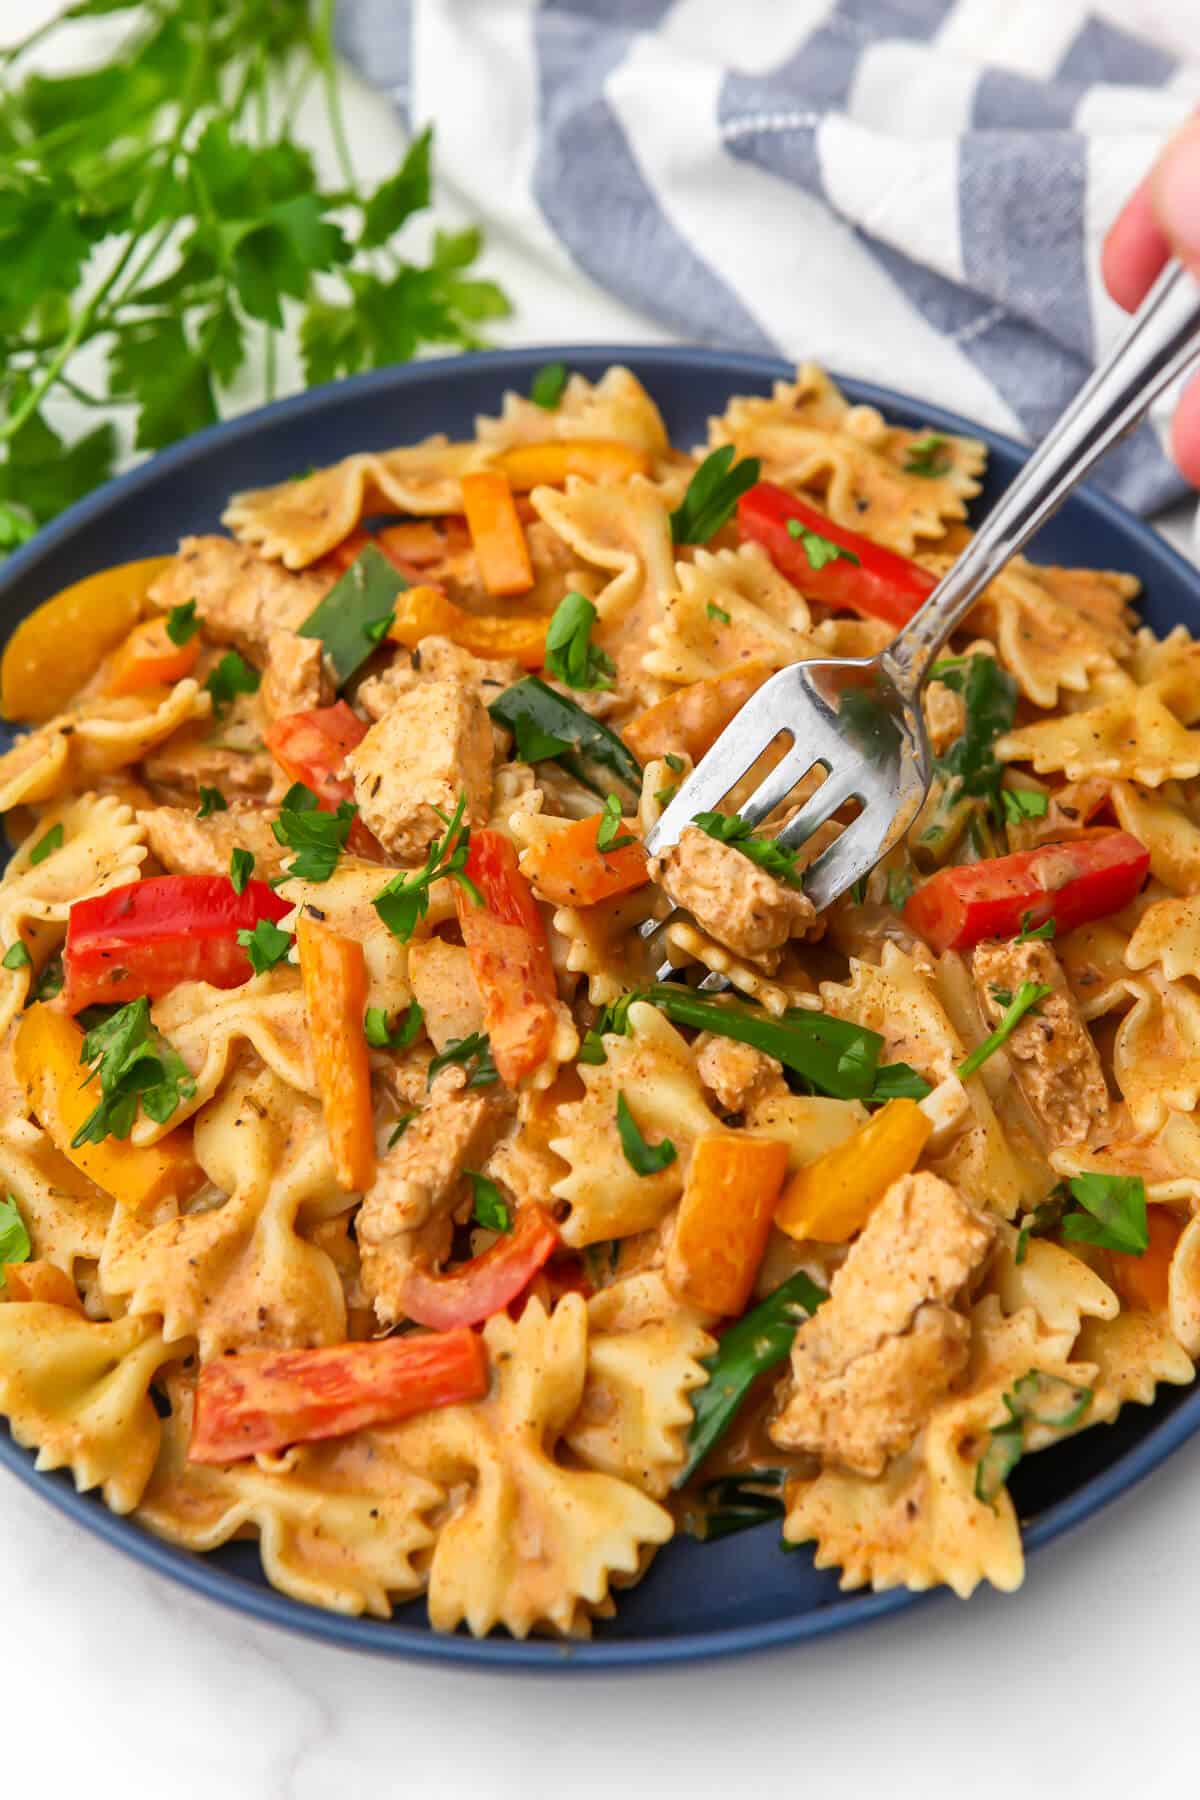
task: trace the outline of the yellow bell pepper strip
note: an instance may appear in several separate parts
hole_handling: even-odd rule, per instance
[[[77,1312],[82,1313],[82,1304],[74,1283],[63,1269],[46,1260],[34,1260],[19,1264],[4,1264],[3,1269],[3,1286],[10,1300],[17,1302],[36,1302],[70,1308]]]
[[[108,1138],[100,1143],[73,1144],[79,1130],[94,1109],[96,1097],[93,1087],[81,1087],[86,1071],[80,1061],[84,1034],[66,1014],[40,1002],[24,1012],[17,1029],[14,1046],[16,1072],[28,1095],[33,1112],[57,1149],[103,1190],[133,1209],[151,1205],[171,1194],[183,1200],[203,1184],[204,1176],[194,1157],[190,1127],[177,1128],[152,1146],[135,1146],[126,1141]]]
[[[413,650],[429,635],[441,636],[481,658],[511,658],[527,669],[540,669],[544,663],[548,618],[507,618],[469,613],[452,602],[438,586],[418,584],[398,596],[389,638]]]
[[[65,708],[103,659],[126,637],[139,618],[145,593],[173,558],[155,557],[122,564],[95,574],[59,592],[22,621],[7,644],[0,667],[0,705],[6,718],[34,724],[44,722]]]
[[[622,727],[623,739],[641,763],[671,752],[684,753],[699,761],[744,704],[774,671],[772,665],[761,661],[750,661],[726,674],[702,679],[676,690]]]
[[[521,872],[530,882],[538,898],[560,906],[586,906],[634,890],[648,882],[647,855],[640,842],[621,843],[616,847],[601,851],[596,840],[606,815],[602,813],[568,823],[521,853]]]
[[[363,1028],[368,986],[364,951],[359,941],[341,936],[301,913],[296,932],[302,981],[318,1079],[337,1181],[347,1191],[364,1192],[374,1179],[376,1161],[368,1050]]]
[[[668,1285],[680,1299],[708,1313],[729,1317],[740,1315],[749,1299],[766,1244],[779,1191],[787,1173],[788,1150],[783,1141],[741,1133],[707,1133],[695,1142],[665,1270]]]
[[[506,596],[526,592],[533,584],[533,575],[527,543],[508,480],[502,473],[490,470],[463,475],[461,483],[463,506],[481,577],[488,594]]]
[[[156,686],[169,686],[190,674],[200,654],[200,642],[194,635],[182,644],[175,644],[168,635],[165,616],[139,621],[114,653],[110,666],[107,690],[112,695],[132,694]]]
[[[634,474],[649,474],[650,458],[646,451],[616,440],[580,438],[519,445],[497,455],[490,466],[506,476],[514,492],[525,493],[540,485],[562,486],[569,474],[597,483],[625,482]]]
[[[893,1099],[847,1140],[795,1173],[784,1192],[775,1216],[775,1224],[793,1238],[833,1243],[845,1242],[864,1226],[871,1211],[891,1183],[913,1170],[932,1130],[932,1122],[916,1101],[905,1098]]]

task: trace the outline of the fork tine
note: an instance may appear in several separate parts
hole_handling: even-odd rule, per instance
[[[755,826],[785,800],[794,787],[809,770],[819,765],[828,769],[828,764],[822,755],[795,741],[789,751],[738,809],[738,816]]]
[[[880,856],[880,832],[878,819],[873,809],[867,807],[813,863],[804,875],[804,890],[818,913],[873,868]]]
[[[776,836],[776,841],[783,849],[794,849],[802,845],[845,802],[856,797],[862,772],[851,763],[847,767],[831,769],[826,779],[800,810]]]
[[[645,848],[654,856],[672,846],[697,812],[717,809],[727,793],[787,724],[780,717],[781,689],[787,689],[792,671],[785,669],[772,676],[750,699],[718,737],[647,835]]]

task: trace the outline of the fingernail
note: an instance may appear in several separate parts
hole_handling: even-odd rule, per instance
[[[1154,197],[1161,224],[1177,250],[1189,257],[1200,255],[1200,130],[1193,128],[1181,134],[1165,151],[1154,181]]]

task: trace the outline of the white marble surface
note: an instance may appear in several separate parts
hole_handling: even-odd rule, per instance
[[[1196,1569],[1200,1564],[1200,1444],[1192,1444],[1133,1493],[1033,1562],[1021,1595],[940,1601],[902,1618],[769,1657],[627,1676],[479,1674],[353,1656],[265,1629],[193,1597],[82,1534],[27,1489],[0,1476],[0,1685],[4,1721],[0,1770],[3,1792],[62,1799],[321,1800],[407,1794],[449,1800],[611,1796],[789,1795],[990,1800],[1022,1795],[1195,1795],[1199,1729],[1194,1692]],[[519,306],[505,341],[653,340],[662,334],[563,270],[530,265],[498,242],[488,260]],[[363,163],[385,166],[395,147],[390,121],[363,95],[350,111]],[[44,0],[0,0],[4,30],[35,22]],[[1191,540],[1189,514],[1182,511],[1168,532],[1185,549]]]

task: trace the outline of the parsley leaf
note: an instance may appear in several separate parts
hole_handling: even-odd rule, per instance
[[[204,685],[211,695],[214,710],[218,715],[229,706],[237,695],[255,693],[260,685],[261,677],[258,671],[244,661],[237,651],[228,651],[211,671]]]
[[[1070,1194],[1082,1210],[1067,1214],[1062,1223],[1063,1237],[1132,1255],[1143,1255],[1149,1244],[1144,1178],[1132,1176],[1111,1176],[1089,1172],[1073,1177],[1068,1183]]]
[[[602,853],[618,850],[634,843],[636,838],[629,834],[621,834],[621,827],[623,820],[620,803],[616,795],[608,795],[601,814],[596,839],[596,848]]]
[[[195,816],[199,820],[207,819],[216,812],[228,810],[228,803],[218,788],[201,784],[198,789],[200,804]]]
[[[911,869],[906,866],[901,869],[889,871],[886,891],[888,904],[898,911],[903,910],[914,889],[915,881]]]
[[[655,1145],[647,1144],[630,1110],[623,1092],[618,1092],[616,1111],[617,1129],[625,1159],[639,1176],[649,1176],[660,1172],[676,1160],[678,1151],[670,1140],[665,1138]]]
[[[0,966],[13,971],[32,966],[32,960],[29,950],[21,940],[17,939],[9,948],[0,962]]]
[[[473,883],[463,872],[468,854],[470,830],[462,825],[466,802],[465,792],[460,795],[453,817],[448,822],[444,837],[430,842],[423,870],[395,875],[373,899],[375,909],[392,934],[405,943],[409,940],[417,924],[428,912],[430,887],[435,880],[445,877],[456,881],[478,905],[483,905],[482,898]]]
[[[1023,1454],[1026,1423],[1056,1430],[1069,1430],[1079,1423],[1092,1402],[1093,1389],[1071,1384],[1062,1378],[1032,1368],[1001,1397],[1008,1416],[1002,1424],[991,1428],[989,1444],[977,1464],[974,1489],[976,1498],[994,1508],[996,1497]]]
[[[677,543],[707,543],[733,516],[740,497],[759,481],[760,475],[760,460],[754,456],[735,463],[735,446],[726,445],[708,454],[692,477],[680,505],[670,516],[673,540]]]
[[[29,861],[31,866],[39,865],[56,850],[61,847],[64,841],[64,826],[61,821],[50,828],[31,850],[29,854]]]
[[[965,1079],[976,1072],[1006,1041],[1026,1014],[1039,1005],[1053,990],[1048,986],[1024,980],[1011,1000],[1005,990],[1003,1000],[998,990],[995,997],[1007,1008],[997,1028],[960,1063],[957,1072],[960,1079]]]
[[[427,127],[411,141],[399,170],[384,181],[367,200],[359,243],[362,248],[374,248],[385,244],[411,216],[430,206],[432,194],[432,127]]]
[[[681,774],[686,766],[684,758],[668,751],[663,759],[672,773]]]
[[[231,853],[229,879],[236,894],[242,894],[253,873],[255,862],[254,854],[242,847],[235,847]]]
[[[399,1116],[391,1133],[388,1138],[386,1148],[390,1150],[404,1135],[409,1126],[418,1115],[414,1109]]]
[[[466,1087],[475,1088],[494,1084],[499,1078],[492,1059],[490,1042],[486,1034],[477,1032],[464,1039],[451,1039],[445,1049],[431,1059],[427,1073],[427,1088],[431,1087],[437,1074],[445,1066],[458,1065],[471,1068]]]
[[[1013,1261],[1020,1266],[1025,1260],[1029,1238],[1050,1235],[1059,1230],[1066,1210],[1070,1203],[1070,1195],[1065,1183],[1060,1182],[1041,1203],[1022,1217]]]
[[[169,639],[178,646],[183,646],[200,630],[200,622],[196,615],[197,601],[194,599],[171,608],[167,613],[165,627]]]
[[[64,973],[62,956],[60,952],[52,957],[47,963],[33,985],[30,997],[32,1001],[45,1001],[55,998],[62,990],[64,983]]]
[[[0,1201],[0,1285],[3,1281],[3,1265],[24,1263],[31,1257],[32,1245],[28,1232],[14,1196],[10,1192],[5,1199]]]
[[[513,1229],[511,1212],[498,1187],[492,1180],[475,1171],[466,1169],[465,1173],[471,1184],[473,1192],[473,1219],[480,1227],[501,1233],[510,1233]]]
[[[247,952],[252,969],[257,976],[268,971],[286,958],[293,942],[291,933],[283,930],[268,919],[260,918],[252,930],[240,928],[237,933],[237,941]]]
[[[792,539],[799,542],[804,550],[811,569],[816,573],[830,563],[842,559],[858,567],[862,563],[858,555],[837,544],[829,538],[805,526],[799,519],[790,518],[787,523],[787,532]]]
[[[952,459],[947,451],[948,439],[942,434],[930,432],[910,443],[903,469],[905,473],[925,477],[936,477],[946,474],[952,468]]]
[[[705,811],[695,815],[692,822],[709,836],[722,843],[730,845],[775,878],[797,887],[801,886],[801,878],[795,870],[796,852],[784,849],[773,840],[756,835],[749,822],[734,815],[727,815],[717,811]]]
[[[364,1031],[367,1042],[372,1048],[387,1049],[407,1048],[413,1043],[422,1027],[424,1018],[422,1006],[414,1000],[407,1008],[399,1024],[393,1029],[389,1024],[387,1009],[383,1007],[368,1007],[365,1014]]]
[[[947,797],[951,802],[965,795],[986,798],[996,818],[1002,818],[1000,796],[1004,770],[994,757],[993,747],[997,738],[1011,728],[1015,715],[1017,692],[1015,680],[990,656],[977,653],[968,658],[937,665],[941,682],[964,697],[966,716],[964,731],[935,762],[935,768],[947,783]]]
[[[1000,795],[1007,823],[1019,823],[1027,819],[1034,819],[1046,816],[1049,802],[1047,794],[1036,790],[1001,788]]]
[[[101,1099],[73,1137],[72,1149],[87,1143],[102,1143],[107,1136],[120,1140],[128,1138],[139,1108],[156,1123],[165,1123],[182,1101],[195,1095],[196,1084],[181,1056],[151,1024],[148,999],[144,997],[121,1007],[90,1029],[83,1039],[79,1061],[91,1066],[85,1086],[99,1076]]]
[[[706,615],[710,619],[727,625],[731,623],[731,614],[711,601],[706,604]]]
[[[545,667],[549,673],[569,687],[581,691],[591,691],[611,688],[615,671],[611,658],[591,644],[590,637],[597,616],[595,606],[576,590],[565,595],[552,616],[547,629]]]
[[[531,384],[529,397],[537,405],[547,410],[557,409],[568,379],[566,365],[561,362],[552,362],[541,367],[535,374]]]
[[[288,802],[295,792],[295,785],[285,797],[278,817],[272,821],[272,831],[278,843],[294,852],[287,877],[322,883],[330,878],[346,845],[357,808],[350,802],[342,801],[334,813],[323,811],[303,798],[301,806],[289,806]],[[315,800],[308,790],[301,788],[302,795]]]
[[[1020,943],[1035,940],[1052,940],[1056,934],[1056,919],[1051,915],[1043,923],[1035,927],[1032,923],[1033,917],[1033,909],[1022,912],[1019,932],[1014,942]]]

